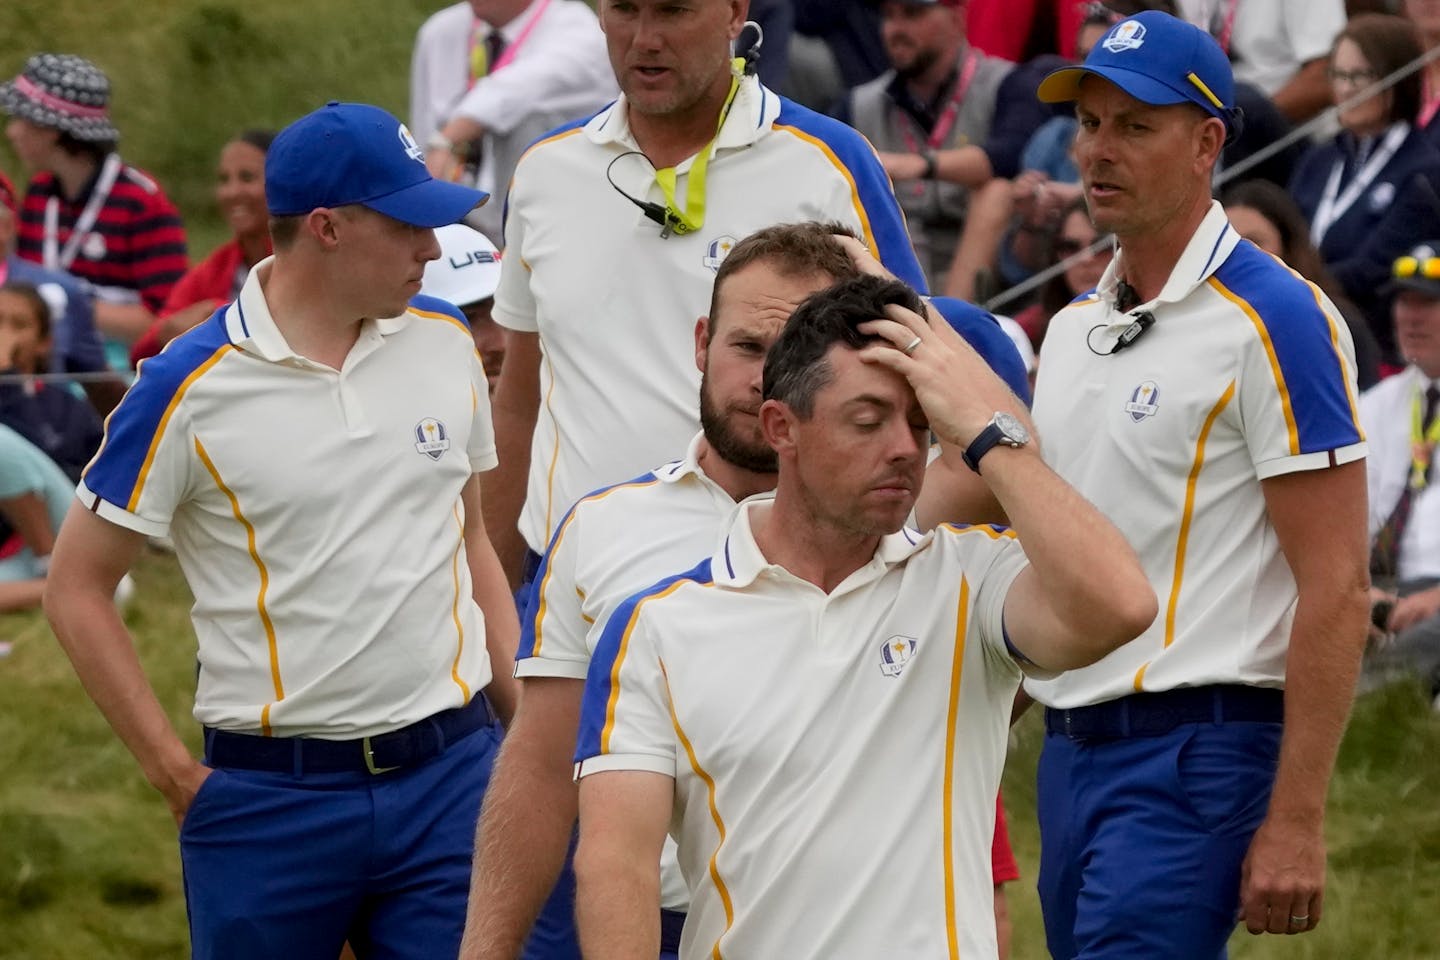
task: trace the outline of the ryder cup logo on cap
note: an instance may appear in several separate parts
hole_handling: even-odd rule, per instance
[[[1135,20],[1127,20],[1115,27],[1103,41],[1104,48],[1114,53],[1137,49],[1143,46],[1146,31],[1143,24]]]
[[[265,187],[269,213],[274,216],[302,216],[318,208],[331,208],[359,204],[412,226],[432,228],[455,223],[488,198],[485,192],[432,178],[425,166],[423,152],[399,120],[377,106],[332,102],[282,129],[266,154]]]
[[[1077,100],[1082,82],[1091,77],[1103,78],[1142,103],[1157,106],[1192,103],[1224,122],[1232,135],[1237,131],[1241,113],[1234,106],[1234,81],[1229,61],[1217,42],[1206,31],[1160,11],[1145,11],[1116,25],[1095,45],[1083,63],[1051,72],[1038,86],[1037,97],[1048,104]]]

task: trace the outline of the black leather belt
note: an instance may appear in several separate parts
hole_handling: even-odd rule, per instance
[[[1284,695],[1281,689],[1239,685],[1212,685],[1199,687],[1188,687],[1153,693],[1141,693],[1098,704],[1070,709],[1047,708],[1045,712],[1046,731],[1074,739],[1107,739],[1164,735],[1184,723],[1258,722],[1281,723],[1284,715]]]
[[[276,738],[230,732],[206,728],[204,737],[206,761],[211,767],[294,773],[313,772],[365,771],[376,775],[411,767],[441,754],[447,746],[492,723],[494,716],[484,695],[476,695],[467,706],[441,712],[394,731],[352,740],[328,740],[309,737]]]

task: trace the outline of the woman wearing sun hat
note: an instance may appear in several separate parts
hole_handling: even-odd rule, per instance
[[[86,279],[97,288],[96,323],[118,354],[118,366],[128,366],[123,346],[145,331],[188,265],[183,224],[174,205],[151,176],[124,162],[115,150],[120,136],[109,115],[110,81],[92,62],[74,55],[42,53],[31,57],[20,75],[0,86],[0,111],[10,116],[4,132],[21,161],[33,173],[20,209],[17,252],[21,257]]]

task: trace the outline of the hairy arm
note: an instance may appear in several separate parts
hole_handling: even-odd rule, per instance
[[[490,660],[492,679],[484,691],[503,723],[508,726],[515,713],[518,689],[512,673],[519,632],[518,616],[503,570],[488,536],[483,516],[480,479],[478,474],[468,481],[462,493],[465,516],[464,537],[472,584],[472,596],[484,615],[486,651]]]
[[[209,770],[192,757],[174,729],[143,672],[134,644],[112,600],[117,584],[135,560],[144,542],[144,537],[100,518],[74,503],[55,545],[44,601],[45,613],[86,691],[130,752],[136,757],[148,781],[161,792],[179,824]]]
[[[478,829],[467,919],[459,960],[515,960],[561,870],[577,816],[576,787],[570,778],[584,681],[566,678],[530,678],[523,681],[521,705],[503,743],[486,794]]]
[[[1267,815],[1252,841],[1242,872],[1241,912],[1249,932],[1296,933],[1315,928],[1322,913],[1325,875],[1324,814],[1328,785],[1353,698],[1368,621],[1368,556],[1366,530],[1366,475],[1363,461],[1325,469],[1284,474],[1261,482],[1269,516],[1297,584],[1298,600],[1286,662],[1285,718],[1279,764]],[[1309,917],[1304,925],[1290,925],[1291,917]]]
[[[527,492],[531,442],[538,414],[541,353],[538,334],[507,330],[505,361],[497,381],[492,407],[499,466],[482,477],[484,520],[510,588],[518,587],[526,544],[518,529],[518,522]]]
[[[659,913],[659,862],[673,804],[674,782],[670,777],[646,771],[603,771],[582,778],[579,789],[580,838],[575,861],[577,884],[577,914],[582,950],[586,960],[629,960],[658,956],[660,944]]]

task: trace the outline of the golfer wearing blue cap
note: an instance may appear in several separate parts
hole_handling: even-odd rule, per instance
[[[1334,307],[1318,290],[1236,233],[1211,195],[1211,176],[1222,147],[1239,123],[1229,62],[1208,33],[1161,13],[1146,12],[1115,24],[1082,64],[1054,72],[1038,87],[1041,100],[1075,102],[1079,125],[1074,152],[1096,229],[1115,234],[1119,250],[1096,288],[1053,318],[1043,346],[1033,412],[1048,462],[1118,526],[1141,557],[1162,611],[1150,629],[1097,664],[1048,680],[1026,679],[1027,693],[1046,706],[1047,734],[1039,770],[1040,888],[1050,949],[1056,958],[1151,958],[1216,960],[1240,919],[1251,933],[1297,934],[1313,929],[1322,917],[1325,873],[1323,822],[1326,791],[1352,695],[1367,618],[1365,444],[1358,425],[1353,344]]]
[[[55,552],[47,612],[85,687],[167,802],[178,824],[194,958],[335,960],[347,939],[361,957],[432,958],[456,955],[464,918],[474,827],[500,735],[514,704],[509,670],[519,630],[512,601],[482,522],[477,474],[496,465],[485,377],[462,315],[445,302],[417,295],[426,263],[440,254],[432,228],[457,221],[486,198],[481,192],[431,179],[413,137],[395,118],[374,106],[332,103],[293,123],[275,139],[265,169],[275,255],[253,268],[238,298],[148,362],[109,422],[104,450],[86,470]],[[110,595],[148,536],[169,533],[192,592],[199,667],[194,716],[204,728],[204,762],[194,759],[151,691]]]

